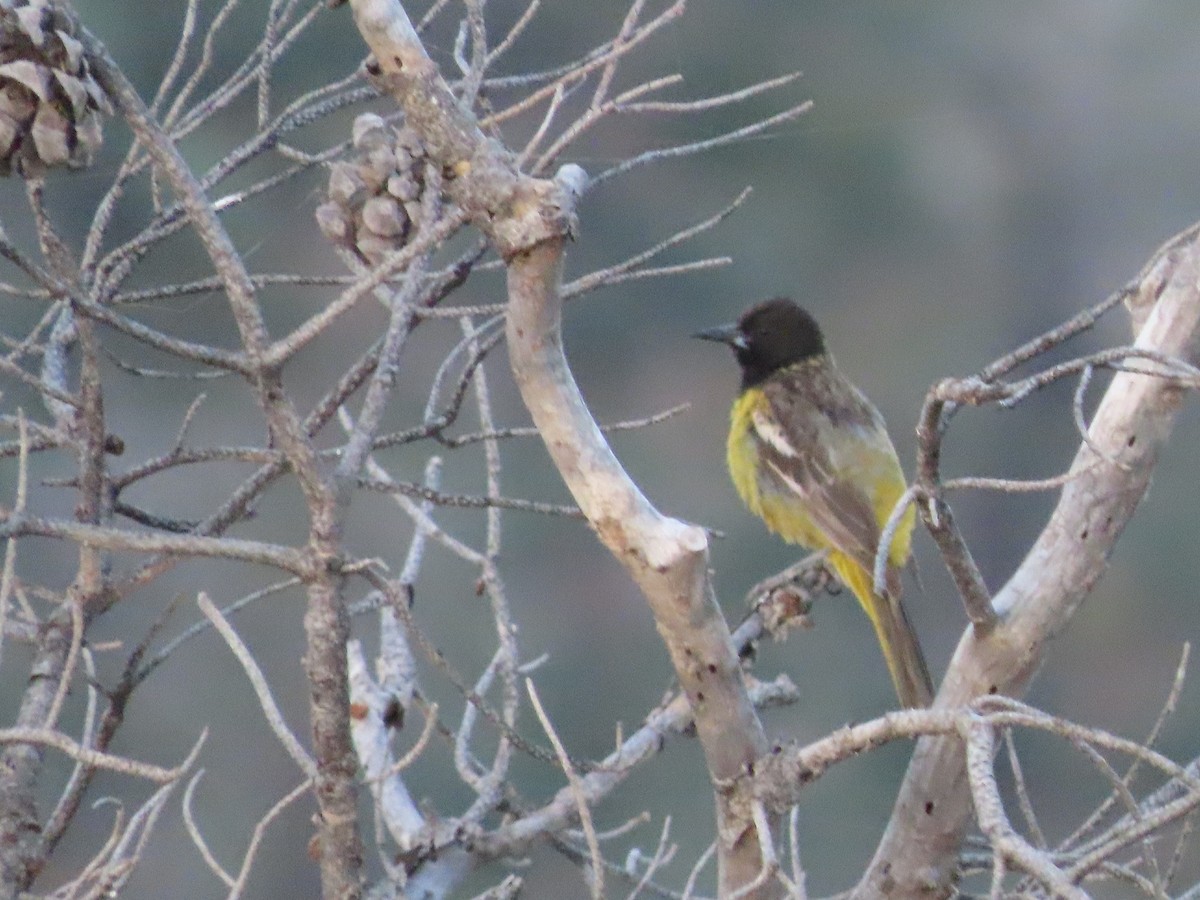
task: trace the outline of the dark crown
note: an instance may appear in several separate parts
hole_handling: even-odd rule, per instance
[[[817,322],[808,312],[786,297],[776,297],[750,308],[739,318],[737,328],[740,339],[734,345],[736,356],[743,370],[743,386],[748,387],[760,382],[776,371],[826,353],[824,340]]]

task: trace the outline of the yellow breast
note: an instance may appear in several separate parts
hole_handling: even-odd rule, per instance
[[[753,422],[754,411],[768,402],[760,390],[752,388],[742,393],[733,406],[727,445],[727,464],[737,492],[750,511],[761,518],[770,530],[786,540],[816,550],[838,550],[810,516],[805,506],[805,498],[795,493],[764,488]],[[881,442],[855,428],[822,428],[821,439],[832,467],[829,476],[836,481],[847,480],[861,488],[869,497],[877,521],[881,530],[906,487],[901,467],[885,433]],[[909,557],[915,517],[914,510],[910,505],[897,531],[889,555],[892,565],[903,566]]]

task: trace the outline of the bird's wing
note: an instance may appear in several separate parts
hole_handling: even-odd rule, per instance
[[[902,476],[880,415],[861,393],[836,373],[808,372],[785,373],[764,390],[769,403],[757,407],[750,420],[758,451],[765,488],[778,493],[791,493],[803,504],[805,512],[833,549],[837,549],[871,571],[880,535],[875,499],[880,481]],[[828,374],[840,384],[814,385],[814,378],[823,379]]]

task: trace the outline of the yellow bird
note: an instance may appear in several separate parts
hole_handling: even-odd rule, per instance
[[[742,372],[741,390],[732,407],[726,457],[733,483],[746,506],[786,541],[827,552],[829,564],[857,598],[872,622],[900,702],[906,707],[927,707],[933,698],[932,684],[919,642],[902,605],[900,573],[909,558],[914,519],[912,506],[906,511],[889,549],[885,595],[875,593],[872,574],[881,531],[907,484],[879,410],[837,369],[814,317],[789,299],[777,297],[748,309],[736,323],[703,331],[694,336],[730,345]]]

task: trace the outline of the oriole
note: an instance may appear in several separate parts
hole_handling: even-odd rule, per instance
[[[882,529],[907,485],[880,412],[837,368],[814,317],[787,298],[777,297],[748,309],[736,323],[700,332],[695,337],[729,344],[742,370],[741,390],[732,407],[726,457],[732,481],[745,504],[768,528],[789,542],[828,552],[829,565],[854,594],[872,622],[901,705],[908,707],[928,706],[933,696],[932,684],[919,642],[902,605],[900,572],[909,558],[915,513],[910,506],[900,523],[888,553],[886,591],[882,596],[873,590],[874,563]]]

